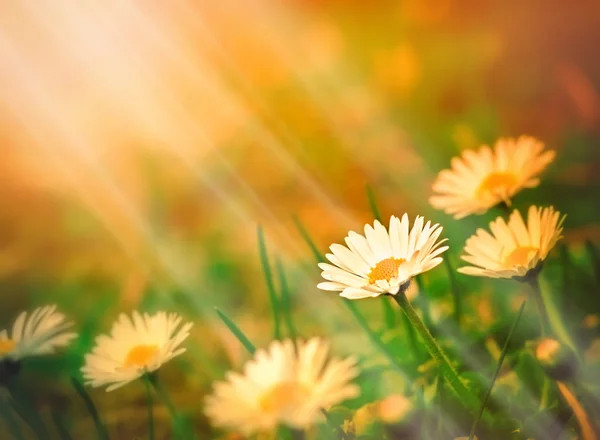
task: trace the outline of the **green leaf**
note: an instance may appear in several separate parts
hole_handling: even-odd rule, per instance
[[[232,333],[250,354],[253,354],[256,350],[255,346],[252,343],[234,322],[223,312],[217,308],[215,308],[216,313]]]
[[[271,267],[269,261],[264,234],[262,226],[258,225],[257,232],[260,258],[263,271],[272,308],[274,331],[274,339],[280,339],[280,307],[275,288]]]

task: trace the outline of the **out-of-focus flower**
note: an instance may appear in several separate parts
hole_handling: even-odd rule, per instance
[[[140,377],[146,373],[155,371],[171,359],[185,352],[185,348],[178,347],[188,336],[193,323],[182,324],[182,317],[174,313],[159,312],[153,315],[142,314],[134,310],[132,317],[122,314],[112,327],[110,336],[102,335],[96,338],[96,345],[90,354],[86,355],[82,372],[87,385],[94,387],[109,385],[106,391],[112,391]]]
[[[330,248],[333,253],[325,255],[332,264],[320,263],[319,267],[323,270],[322,277],[328,281],[318,284],[318,288],[330,291],[341,291],[340,296],[352,299],[374,297],[384,294],[397,294],[400,290],[412,277],[435,267],[442,262],[441,254],[447,250],[449,246],[440,246],[445,240],[437,241],[443,229],[438,223],[433,225],[428,221],[425,225],[423,216],[417,216],[410,232],[408,215],[404,213],[402,220],[392,215],[390,220],[389,231],[378,221],[374,221],[374,226],[365,225],[365,236],[351,230],[345,240],[348,247],[338,244],[332,244]]]
[[[466,254],[461,258],[474,266],[459,267],[458,271],[464,274],[476,276],[484,276],[496,278],[523,278],[532,272],[540,269],[543,262],[552,248],[561,237],[563,221],[566,217],[552,207],[542,208],[531,206],[528,212],[527,226],[520,213],[516,210],[510,215],[508,223],[501,217],[490,223],[491,234],[482,229],[478,229],[475,234],[468,239],[464,250]]]
[[[64,331],[72,325],[63,314],[56,311],[56,305],[37,308],[29,315],[25,310],[19,314],[13,325],[10,333],[6,330],[0,331],[0,361],[7,359],[15,361],[28,357],[53,353],[58,348],[68,345],[78,334]]]
[[[538,176],[554,158],[555,152],[551,150],[545,152],[543,143],[529,136],[522,136],[518,138],[502,138],[497,141],[493,150],[486,145],[475,151],[466,149],[460,157],[452,158],[451,169],[440,171],[432,187],[435,194],[428,200],[432,206],[454,216],[457,220],[472,214],[483,214],[490,208],[502,202],[510,206],[510,199],[523,188],[531,188],[539,185]]]
[[[266,350],[262,349],[257,351],[254,358],[245,365],[243,374],[228,372],[225,381],[215,383],[213,393],[206,398],[205,412],[215,425],[232,429],[247,434],[258,432],[273,431],[279,424],[301,429],[306,428],[320,418],[320,410],[336,404],[346,399],[356,397],[359,393],[359,387],[349,382],[358,375],[355,358],[328,360],[329,344],[318,338],[314,338],[305,342],[288,340],[282,341],[273,341]]]
[[[555,380],[565,381],[573,378],[577,372],[579,365],[574,351],[569,347],[552,338],[543,338],[537,345],[535,349],[535,356],[538,361],[548,376]]]

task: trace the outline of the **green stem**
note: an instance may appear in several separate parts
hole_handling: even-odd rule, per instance
[[[151,386],[151,381],[149,376],[150,375],[146,374],[142,377],[145,385],[147,401],[148,415],[148,426],[149,440],[154,440],[155,437],[154,432],[153,406],[153,402]]]
[[[167,408],[170,415],[174,422],[179,420],[179,415],[167,391],[160,380],[156,374],[151,374],[153,375],[149,375],[149,382],[153,387],[155,391],[163,403]]]
[[[469,409],[473,409],[479,406],[479,402],[477,398],[465,385],[458,376],[458,374],[439,345],[435,340],[418,315],[406,297],[405,292],[401,291],[397,294],[392,296],[399,305],[408,318],[410,322],[422,339],[428,351],[441,371],[449,385],[461,400]]]
[[[548,333],[548,329],[550,328],[549,320],[544,301],[541,291],[539,283],[538,275],[536,274],[531,277],[527,281],[532,291],[533,296],[537,306],[540,323],[540,331],[541,337],[545,337]]]
[[[94,422],[98,435],[99,439],[104,440],[109,440],[109,434],[101,420],[97,410],[92,400],[85,390],[83,386],[75,377],[71,377],[71,382],[73,386],[86,405],[88,411]]]

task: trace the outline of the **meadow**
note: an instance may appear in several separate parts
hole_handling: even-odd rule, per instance
[[[591,1],[576,8],[561,0],[548,9],[543,2],[491,2],[462,4],[454,0],[371,2],[252,1],[243,6],[234,1],[86,4],[45,0],[33,7],[24,1],[0,5],[0,135],[3,147],[0,192],[0,437],[10,439],[366,439],[592,440],[600,438],[600,198],[599,163],[600,77],[594,44],[600,37],[598,7]]]

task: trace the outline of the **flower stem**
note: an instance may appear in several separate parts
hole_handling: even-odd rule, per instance
[[[540,321],[540,333],[543,338],[548,334],[549,324],[549,320],[544,301],[541,291],[539,283],[538,275],[536,274],[528,279],[528,283],[533,293],[533,296],[536,303],[538,309],[538,313]]]
[[[465,405],[470,409],[474,410],[479,407],[480,403],[478,399],[465,385],[461,380],[442,349],[425,326],[420,318],[408,300],[404,292],[401,291],[397,294],[392,296],[399,305],[417,332],[421,337],[429,353],[441,371],[449,385]]]
[[[155,437],[154,432],[153,406],[153,400],[151,386],[151,380],[149,374],[144,374],[143,379],[145,385],[147,401],[148,413],[148,430],[149,440],[154,440]]]
[[[171,399],[167,390],[158,376],[156,372],[153,373],[149,375],[149,382],[153,387],[158,397],[167,408],[172,420],[172,424],[173,438],[177,438],[195,439],[197,438],[192,429],[187,418],[177,410]]]

